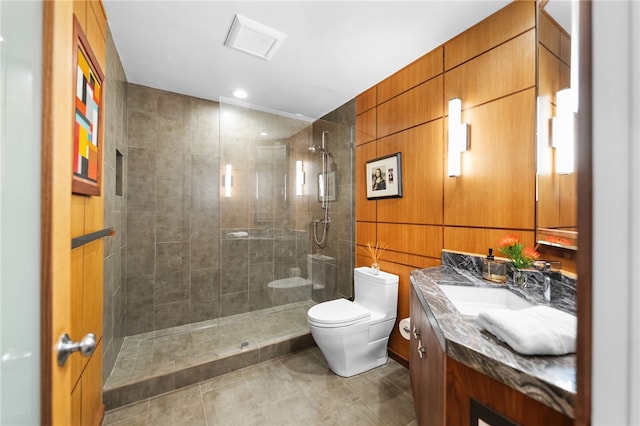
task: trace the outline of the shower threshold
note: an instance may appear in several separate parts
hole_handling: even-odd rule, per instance
[[[247,313],[126,337],[123,343],[114,367],[103,388],[103,401],[107,410],[133,403],[277,357],[314,345],[307,322],[306,312],[316,302],[304,301]]]

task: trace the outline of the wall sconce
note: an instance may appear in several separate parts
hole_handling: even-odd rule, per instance
[[[303,170],[303,163],[301,160],[297,160],[296,163],[296,195],[299,196],[303,195],[303,186],[305,182],[305,174]]]
[[[574,172],[574,144],[575,146],[574,112],[573,108],[574,104],[574,97],[571,89],[564,89],[556,93],[556,115],[552,120],[552,147],[556,149],[555,162],[555,170],[557,174],[570,174]]]
[[[553,120],[551,110],[551,101],[547,95],[537,97],[537,111],[536,115],[537,119],[536,150],[536,171],[537,175],[548,175],[552,173],[552,160],[550,147],[551,145],[551,132],[553,124]]]
[[[233,185],[232,168],[231,164],[226,164],[225,169],[225,173],[222,177],[222,184],[224,188],[225,197],[227,198],[231,197],[231,189]]]
[[[448,164],[447,168],[449,177],[461,176],[461,154],[468,150],[468,124],[461,122],[461,99],[454,98],[449,101],[448,108]]]

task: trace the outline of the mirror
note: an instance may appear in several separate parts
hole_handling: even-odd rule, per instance
[[[575,137],[575,114],[577,110],[577,67],[570,64],[577,62],[571,40],[577,40],[577,32],[572,20],[574,0],[538,0],[537,17],[538,80],[537,131],[536,139],[537,151],[537,207],[536,240],[541,244],[577,250],[577,174],[575,170],[575,164],[577,141]]]

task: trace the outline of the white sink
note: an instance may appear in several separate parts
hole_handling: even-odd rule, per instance
[[[482,311],[489,309],[509,309],[514,310],[527,308],[535,305],[506,289],[494,288],[476,287],[449,285],[440,285],[440,288],[461,314],[469,316],[476,316]]]

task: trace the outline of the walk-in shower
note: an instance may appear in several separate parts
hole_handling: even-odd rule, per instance
[[[129,246],[126,262],[126,337],[103,392],[108,406],[132,402],[124,389],[155,388],[159,380],[168,386],[196,379],[233,363],[225,359],[230,356],[253,362],[300,344],[309,334],[305,311],[315,303],[352,294],[354,242],[352,125],[338,120],[302,120],[292,114],[281,114],[226,102],[215,103],[135,85],[135,95],[129,98],[128,109],[135,111],[155,104],[176,105],[176,112],[152,110],[130,116],[129,129],[146,129],[151,120],[158,132],[139,132],[145,139],[131,138],[131,143],[142,144],[129,147],[130,165],[127,186]],[[355,121],[355,106],[344,115]],[[148,158],[155,162],[147,168]],[[184,133],[175,129],[192,129]]]

